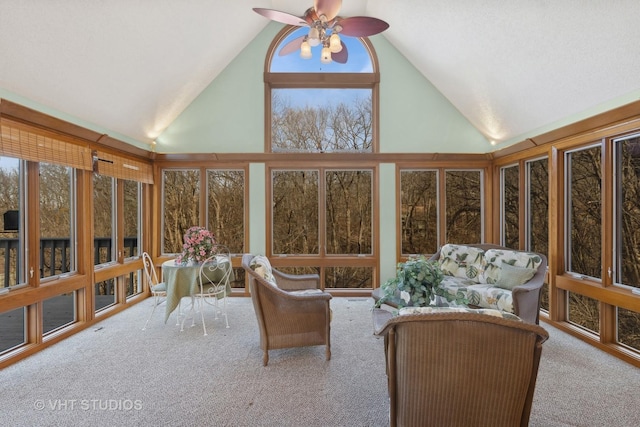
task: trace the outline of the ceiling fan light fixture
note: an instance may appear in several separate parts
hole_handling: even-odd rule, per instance
[[[320,34],[318,28],[314,27],[311,27],[311,28],[308,35],[308,42],[310,46],[317,46],[320,42]]]
[[[329,39],[329,46],[331,53],[337,53],[341,51],[342,50],[342,46],[340,38],[338,34],[339,33],[333,32],[335,33],[332,33]]]
[[[321,56],[321,62],[324,63],[331,63],[332,61],[331,55],[331,51],[329,47],[328,46],[324,46],[322,49]]]
[[[300,57],[303,59],[308,59],[312,58],[312,53],[310,43],[305,39],[302,43],[300,47]]]
[[[309,27],[307,36],[302,35],[287,42],[280,50],[279,56],[289,55],[300,48],[300,56],[305,59],[311,58],[311,48],[319,45],[322,47],[321,62],[328,63],[334,61],[340,64],[346,63],[348,56],[348,48],[343,41],[343,37],[368,37],[383,32],[389,27],[388,23],[377,18],[364,16],[344,17],[338,16],[343,0],[314,0],[313,6],[308,8],[304,14],[300,16],[272,9],[258,8],[252,8],[255,12],[273,21],[297,27]]]

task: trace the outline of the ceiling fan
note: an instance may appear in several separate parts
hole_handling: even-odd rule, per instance
[[[300,49],[300,56],[306,60],[312,57],[311,47],[322,45],[321,62],[328,63],[335,61],[339,63],[346,63],[348,56],[347,48],[339,36],[366,37],[380,33],[388,28],[389,24],[377,18],[361,16],[343,18],[338,15],[343,0],[314,0],[314,6],[308,9],[303,16],[299,16],[271,9],[259,8],[252,8],[257,13],[274,21],[295,26],[309,27],[309,34],[294,39],[286,44],[279,52],[280,56],[288,55]]]

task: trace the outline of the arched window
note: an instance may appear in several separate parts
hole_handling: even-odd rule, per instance
[[[325,156],[318,153],[377,153],[378,86],[379,82],[378,64],[372,47],[367,39],[343,36],[344,52],[334,56],[331,62],[320,61],[321,46],[313,47],[311,59],[301,59],[297,42],[288,43],[305,35],[309,28],[288,26],[273,39],[265,61],[265,153],[306,153],[287,157],[286,165],[278,161],[266,162],[266,169],[271,178],[267,190],[267,220],[270,225],[267,241],[267,255],[275,258],[276,266],[291,273],[318,272],[325,288],[358,289],[371,289],[377,277],[377,235],[373,227],[378,221],[374,208],[377,204],[377,166],[364,156]],[[305,160],[316,155],[312,166]],[[291,53],[279,55],[283,47]],[[330,161],[341,157],[341,162]]]
[[[287,26],[275,37],[268,52],[265,64],[266,103],[265,108],[265,152],[305,152],[309,153],[344,152],[372,153],[377,151],[379,70],[374,50],[367,38],[343,37],[344,46],[349,60],[340,60],[339,56],[328,64],[320,60],[321,45],[313,48],[311,59],[301,59],[299,48],[294,50],[282,56],[282,50],[289,42],[306,34],[307,28]]]

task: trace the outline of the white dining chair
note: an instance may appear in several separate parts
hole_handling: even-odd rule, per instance
[[[145,277],[149,287],[153,300],[153,308],[142,330],[145,330],[158,305],[165,301],[167,294],[167,288],[165,282],[159,282],[154,264],[150,256],[147,252],[143,252],[142,256],[144,267]]]
[[[227,289],[233,269],[229,250],[226,246],[220,245],[215,245],[213,251],[215,254],[206,259],[200,266],[199,273],[199,285],[193,295],[192,308],[191,312],[192,316],[192,326],[195,326],[195,308],[197,303],[202,322],[204,335],[207,336],[206,324],[204,314],[205,305],[211,305],[214,309],[215,318],[217,321],[219,313],[224,317],[226,328],[229,328],[227,312]],[[222,300],[222,308],[220,308],[220,300]],[[182,321],[184,325],[186,315]]]

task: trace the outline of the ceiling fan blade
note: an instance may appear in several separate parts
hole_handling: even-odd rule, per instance
[[[299,26],[308,26],[307,22],[301,17],[284,12],[279,11],[271,9],[259,8],[252,8],[255,12],[271,20],[282,23],[290,25]]]
[[[386,30],[389,26],[389,24],[377,18],[360,16],[350,17],[341,19],[336,23],[342,27],[340,34],[343,35],[357,37],[366,37],[380,33]]]
[[[333,61],[343,64],[347,62],[348,56],[347,45],[346,47],[345,43],[341,41],[342,49],[340,52],[330,54]]]
[[[282,47],[278,54],[279,56],[283,56],[288,55],[300,49],[302,43],[305,37],[306,36],[301,36],[292,40]]]
[[[314,8],[318,16],[325,14],[328,21],[333,20],[338,14],[341,8],[342,0],[314,0]]]

